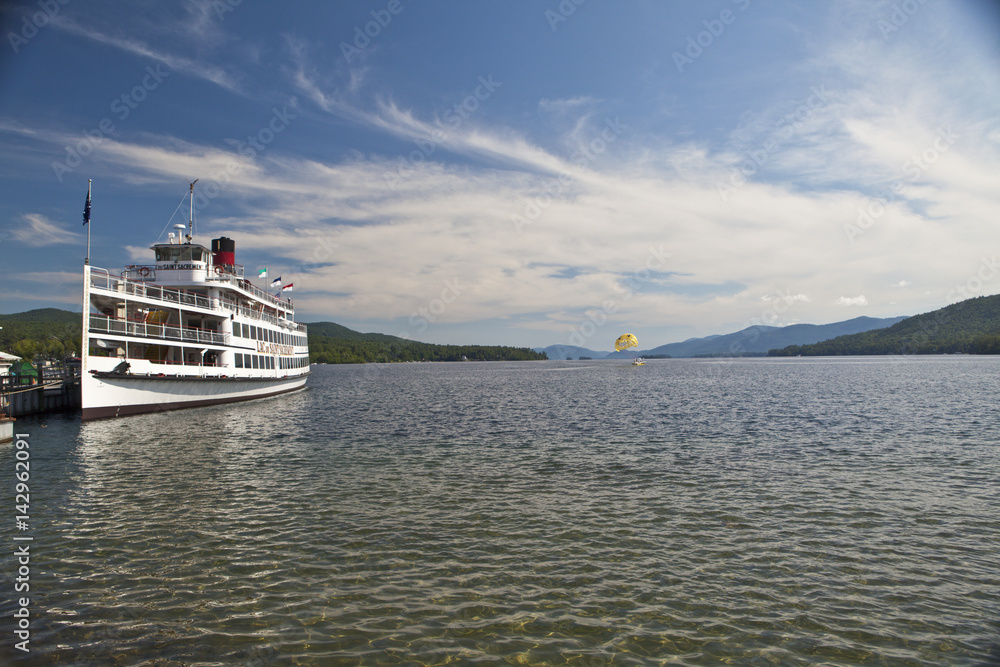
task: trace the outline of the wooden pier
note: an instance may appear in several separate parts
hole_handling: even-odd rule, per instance
[[[18,417],[53,412],[62,412],[79,410],[81,405],[80,365],[69,364],[64,366],[50,367],[38,367],[38,377],[13,375],[0,376],[0,417]]]

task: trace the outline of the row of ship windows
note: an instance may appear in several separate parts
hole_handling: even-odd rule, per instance
[[[258,355],[237,353],[235,356],[235,367],[240,368],[272,370],[276,368],[284,370],[305,367],[309,365],[309,361],[308,357],[275,357],[267,355]],[[274,363],[277,359],[277,365]]]
[[[234,336],[255,340],[280,344],[284,345],[303,346],[307,346],[307,338],[304,336],[293,335],[243,323],[234,323],[234,328],[233,332]]]

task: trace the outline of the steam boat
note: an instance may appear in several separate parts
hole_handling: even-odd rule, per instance
[[[84,267],[82,366],[82,418],[86,420],[262,398],[303,388],[310,372],[306,326],[295,323],[293,301],[258,288],[245,278],[242,266],[235,263],[235,241],[225,237],[213,239],[211,249],[193,242],[191,223],[185,238],[170,233],[168,242],[151,245],[155,264],[129,266],[117,273],[88,265]]]

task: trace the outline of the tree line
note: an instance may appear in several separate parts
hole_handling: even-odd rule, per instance
[[[366,363],[444,361],[514,361],[547,359],[547,355],[530,349],[500,346],[458,345],[438,345],[398,339],[389,341],[381,340],[347,339],[309,333],[310,361],[318,363]]]

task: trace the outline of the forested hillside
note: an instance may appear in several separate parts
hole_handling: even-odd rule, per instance
[[[541,360],[547,358],[545,354],[536,352],[528,348],[517,348],[501,346],[455,345],[438,345],[411,341],[390,335],[373,333],[363,334],[329,322],[308,324],[311,361],[319,363],[351,363],[429,361],[459,361],[464,358],[474,361],[517,360]]]
[[[907,318],[888,328],[839,337],[810,345],[792,346],[770,351],[771,356],[881,355],[886,354],[1000,354],[1000,294],[966,300],[931,312]]]
[[[11,353],[29,360],[37,356],[52,359],[60,359],[66,355],[79,354],[81,334],[81,314],[58,309],[48,308],[13,314],[0,314],[0,351]]]

